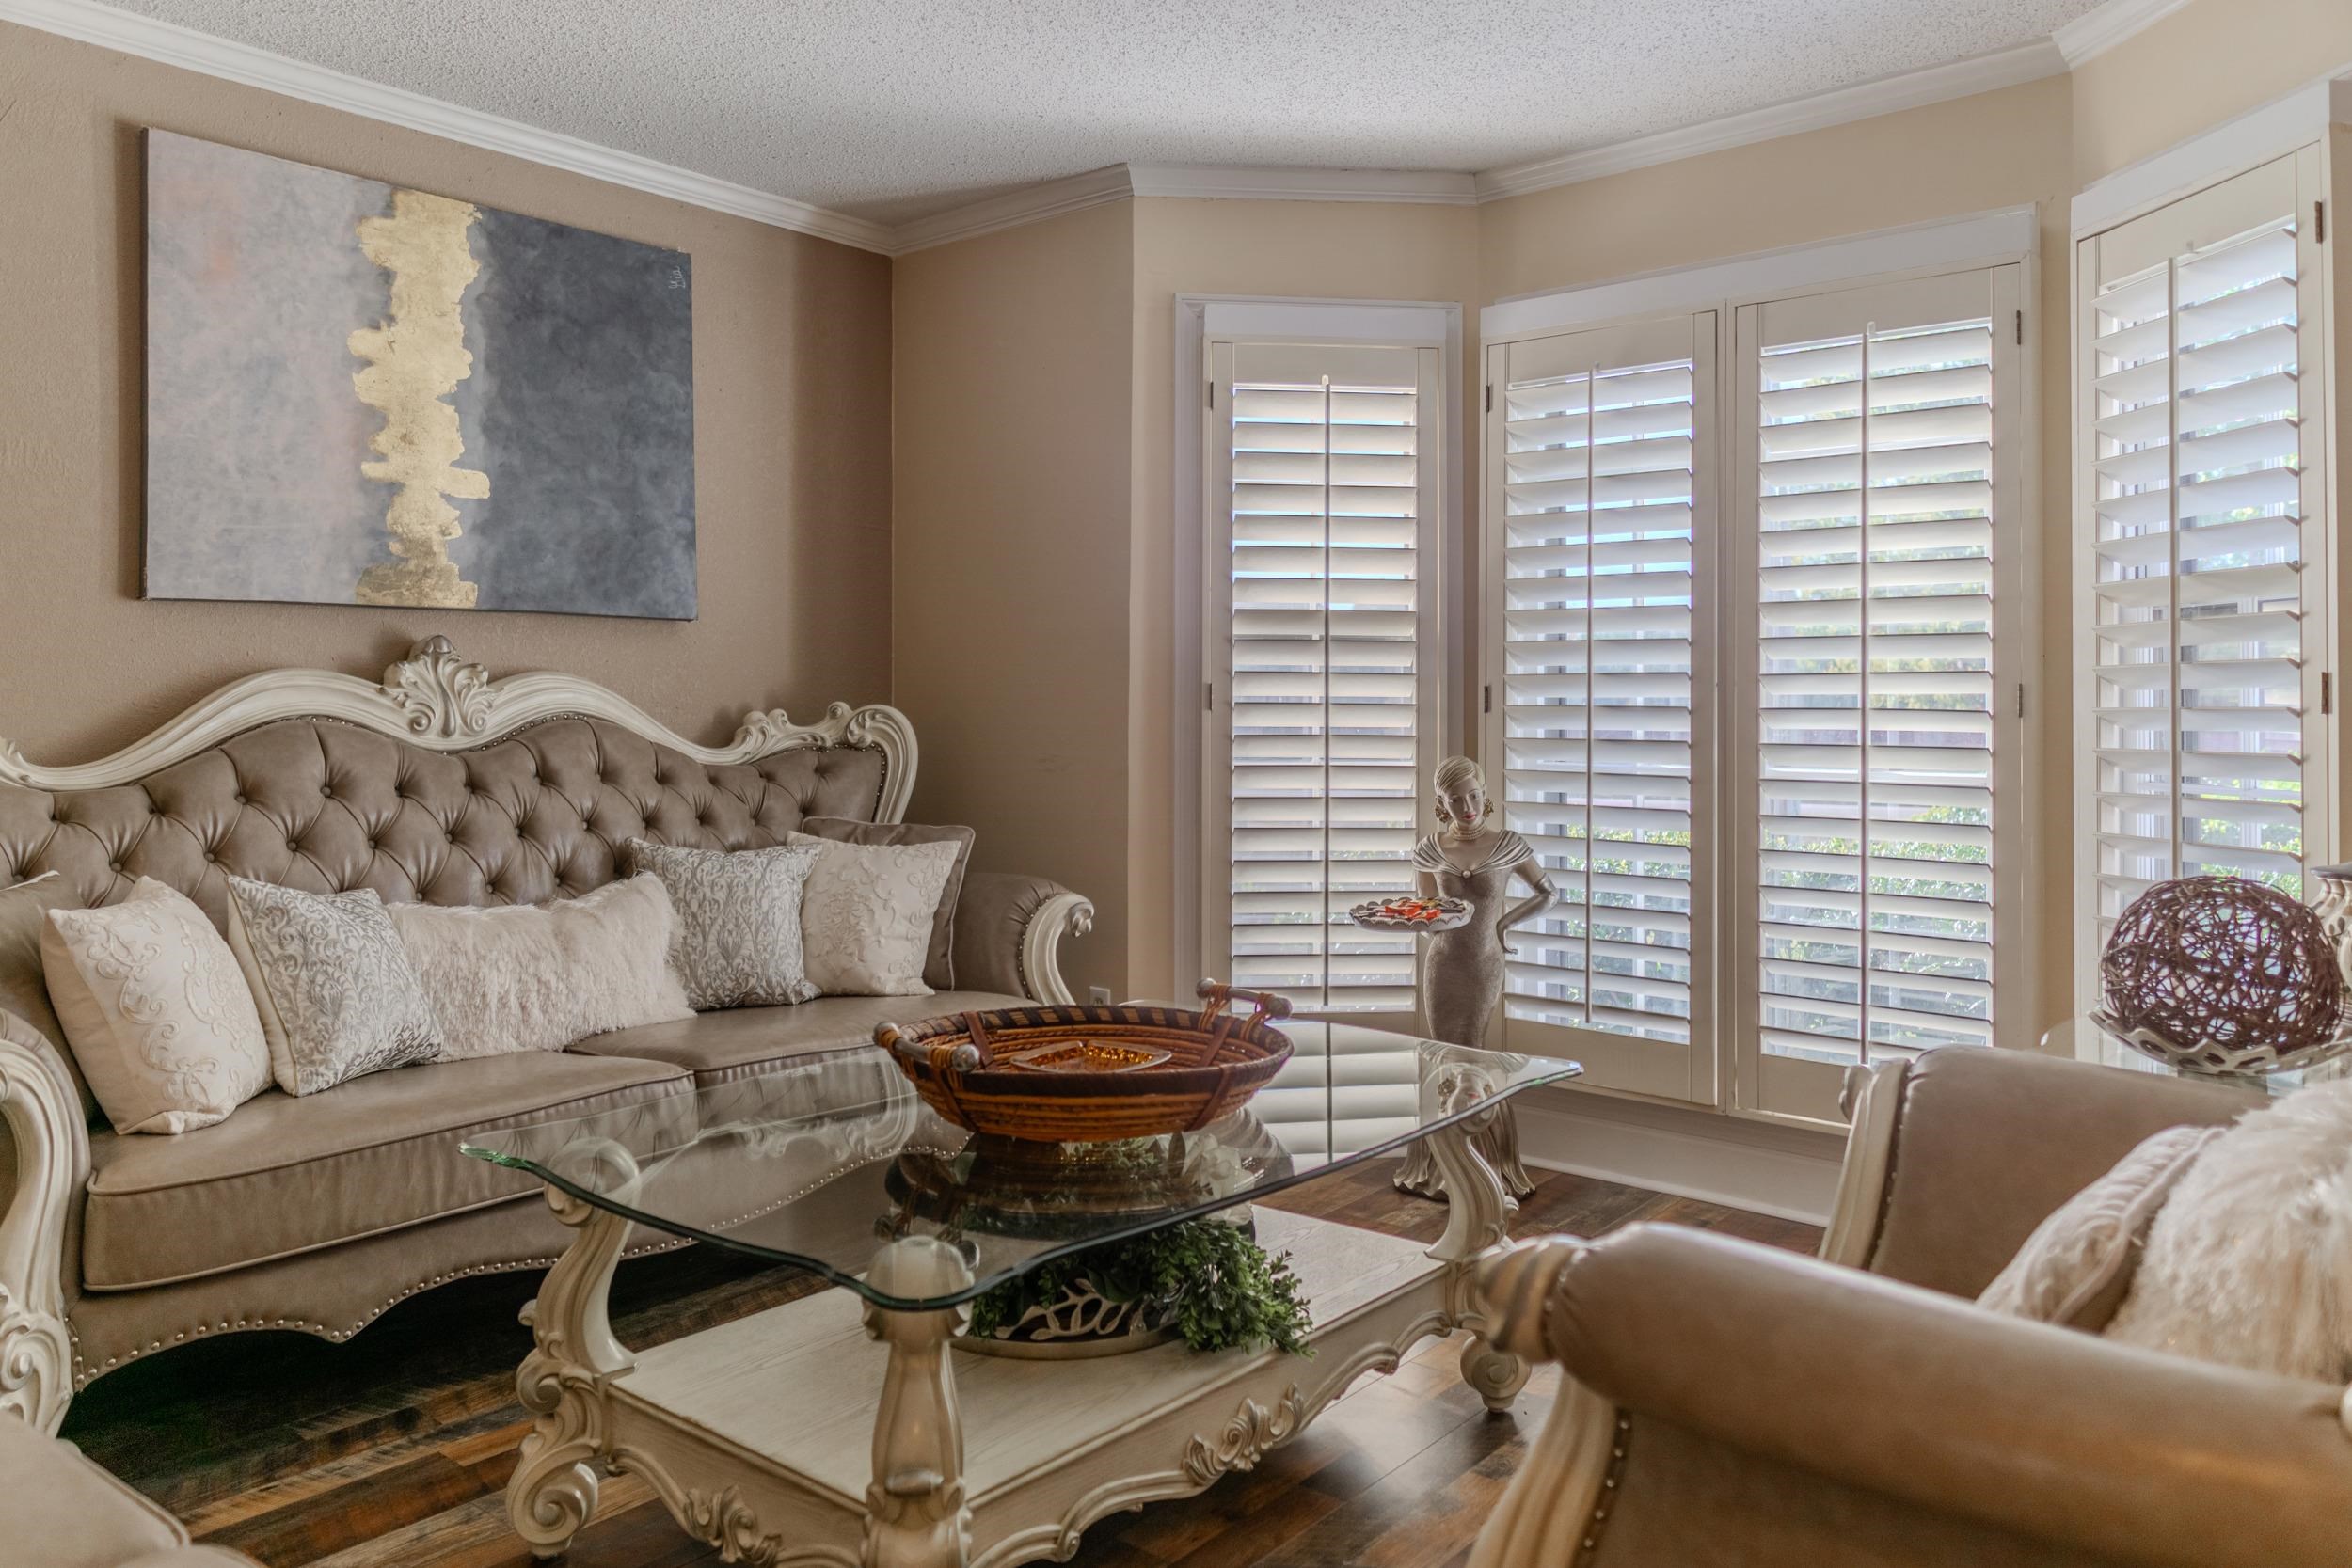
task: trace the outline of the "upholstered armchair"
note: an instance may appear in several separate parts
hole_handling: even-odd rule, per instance
[[[1471,1568],[1682,1568],[1696,1565],[2112,1568],[2119,1564],[2305,1568],[2352,1563],[2352,1402],[2342,1388],[2197,1363],[1977,1308],[1972,1300],[2047,1214],[2150,1133],[2173,1124],[2226,1122],[2254,1101],[2226,1089],[2011,1052],[1952,1049],[1855,1075],[1849,1085],[1850,1138],[1837,1209],[1819,1259],[1671,1226],[1639,1226],[1592,1243],[1564,1236],[1526,1245],[1489,1265],[1484,1283],[1502,1347],[1565,1370],[1559,1401],[1476,1546]]]

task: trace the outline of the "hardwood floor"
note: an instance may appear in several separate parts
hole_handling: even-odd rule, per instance
[[[536,1275],[469,1279],[408,1301],[345,1346],[292,1335],[235,1335],[138,1363],[95,1385],[72,1406],[63,1435],[188,1522],[198,1539],[235,1546],[273,1568],[524,1568],[533,1560],[505,1524],[501,1491],[529,1422],[514,1399],[513,1376],[529,1342],[515,1315],[536,1290]],[[1437,1568],[1459,1562],[1548,1409],[1557,1375],[1540,1370],[1506,1418],[1490,1418],[1454,1371],[1455,1344],[1433,1340],[1391,1377],[1368,1377],[1297,1439],[1200,1496],[1102,1521],[1072,1560],[1085,1568],[1330,1568],[1342,1564]],[[640,1348],[790,1300],[817,1287],[810,1278],[706,1247],[623,1265],[613,1298],[616,1331]],[[1523,1209],[1515,1232],[1597,1234],[1638,1220],[1668,1220],[1809,1252],[1820,1238],[1811,1227],[1572,1176],[1549,1173]],[[573,1568],[683,1568],[720,1561],[716,1550],[686,1537],[641,1481],[624,1474],[605,1481],[599,1513],[564,1560]],[[1277,1205],[1402,1236],[1434,1241],[1443,1228],[1443,1207],[1392,1191],[1385,1162],[1282,1194]]]

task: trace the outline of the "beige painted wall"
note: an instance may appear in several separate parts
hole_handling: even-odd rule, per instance
[[[1465,363],[1445,368],[1457,392],[1454,410],[1468,433],[1475,427],[1476,213],[1468,207],[1375,203],[1326,203],[1154,198],[1135,201],[1134,329],[1135,342],[1134,566],[1129,700],[1131,778],[1128,855],[1131,897],[1129,974],[1138,994],[1182,994],[1197,977],[1173,974],[1175,879],[1198,874],[1196,867],[1176,865],[1173,847],[1175,586],[1179,571],[1198,572],[1196,563],[1176,562],[1174,545],[1174,301],[1182,293],[1454,303],[1464,311]],[[1465,516],[1475,516],[1475,488],[1465,490]]]
[[[2042,597],[2037,619],[2042,673],[2030,699],[2038,715],[2028,775],[2042,782],[2032,812],[2033,840],[2022,849],[2040,873],[2036,906],[2046,938],[2031,944],[2044,961],[2035,984],[2039,1017],[2053,1022],[2069,1009],[2072,979],[2063,934],[2068,927],[2072,831],[2068,573],[2071,565],[2066,228],[2072,145],[2069,82],[2064,76],[1492,203],[1480,209],[1482,296],[1488,301],[2001,207],[2038,203],[2041,221],[2039,309],[2031,325],[2040,334],[2039,436],[2040,554]]]
[[[2074,71],[2074,170],[2080,182],[2088,183],[2326,75],[2352,67],[2352,4],[2344,0],[2197,0]]]
[[[1132,904],[1127,884],[1129,531],[1134,204],[1120,202],[903,257],[894,266],[894,700],[910,714],[924,750],[915,819],[969,823],[978,831],[976,865],[1047,875],[1097,901],[1096,932],[1065,949],[1064,967],[1073,985],[1105,984],[1122,991]]]
[[[0,23],[0,616],[9,649],[0,667],[0,733],[40,760],[80,760],[130,739],[222,682],[276,664],[319,665],[370,675],[437,630],[496,671],[555,667],[609,683],[692,737],[725,738],[746,707],[777,705],[812,717],[830,700],[889,697],[889,261],[878,256]],[[694,260],[700,620],[670,623],[568,616],[139,601],[143,461],[143,185],[140,127],[150,125],[687,251]]]

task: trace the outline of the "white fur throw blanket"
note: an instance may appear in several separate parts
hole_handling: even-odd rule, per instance
[[[2105,1333],[2111,1339],[2218,1363],[2342,1385],[2352,1380],[2352,1080],[2308,1086],[2267,1107],[2251,1111],[2205,1148],[2179,1181],[2153,1222],[2130,1291]]]

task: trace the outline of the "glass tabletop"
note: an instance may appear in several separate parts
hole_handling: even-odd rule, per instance
[[[866,1047],[794,1058],[771,1069],[583,1117],[480,1132],[461,1146],[467,1155],[527,1172],[580,1199],[665,1232],[807,1268],[889,1308],[937,1308],[967,1300],[1060,1256],[1214,1212],[1387,1154],[1529,1087],[1579,1076],[1578,1063],[1482,1051],[1350,1024],[1288,1021],[1280,1027],[1295,1048],[1283,1069],[1241,1110],[1193,1132],[1104,1143],[1054,1143],[979,1137],[932,1113],[886,1053]],[[956,1246],[970,1266],[972,1284],[935,1300],[894,1298],[865,1277],[882,1247],[903,1237],[929,1235]]]

